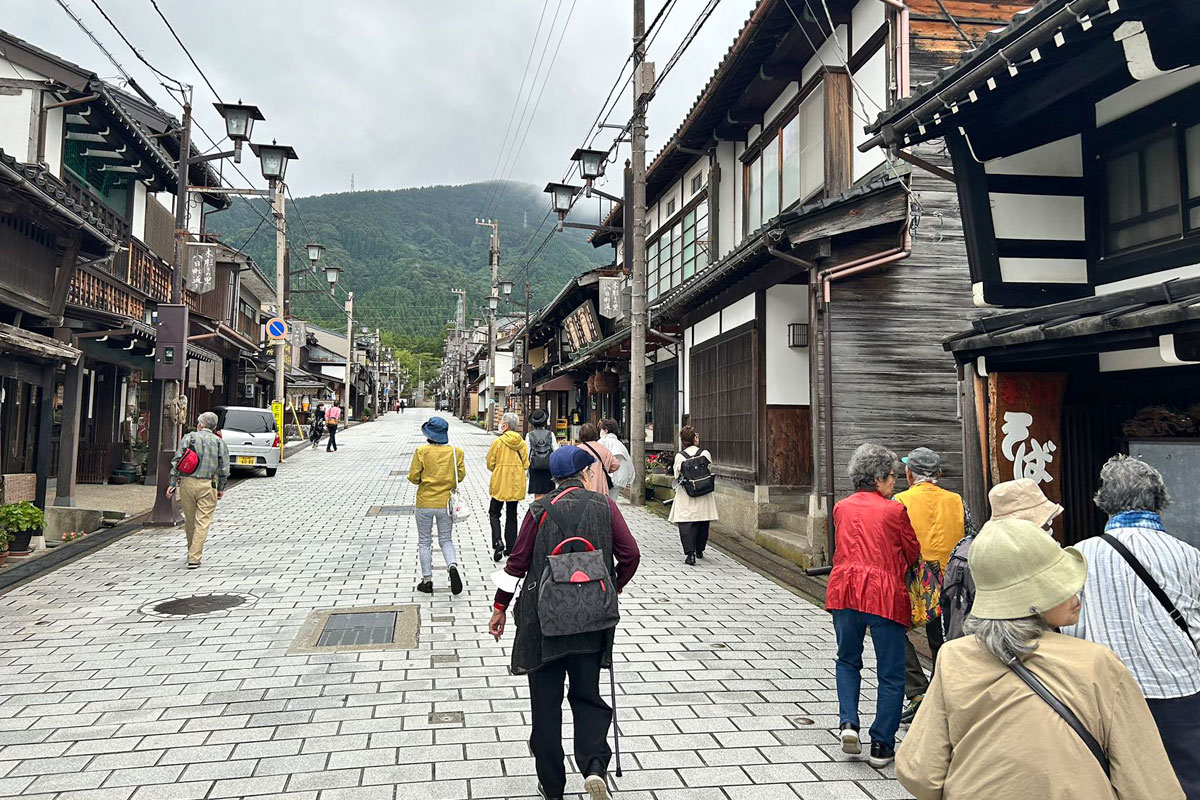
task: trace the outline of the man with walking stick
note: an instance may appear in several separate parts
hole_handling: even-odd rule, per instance
[[[511,673],[528,675],[532,715],[530,746],[534,754],[541,798],[561,800],[566,789],[561,712],[565,679],[569,677],[568,697],[574,722],[574,755],[590,800],[611,800],[605,778],[612,753],[606,738],[615,716],[615,677],[610,676],[613,708],[600,696],[600,670],[613,667],[613,644],[618,620],[617,595],[637,571],[641,552],[615,504],[607,495],[588,491],[583,484],[596,459],[581,447],[565,446],[552,453],[549,466],[558,488],[531,504],[505,568],[493,576],[498,586],[488,631],[499,641],[505,630],[506,612],[521,579],[526,579],[514,612],[517,627],[512,654]],[[621,772],[618,739],[617,774]]]

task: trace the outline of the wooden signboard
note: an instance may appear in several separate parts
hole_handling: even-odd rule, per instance
[[[1067,375],[1060,373],[992,373],[989,377],[988,447],[992,484],[1020,478],[1028,478],[1037,482],[1047,497],[1056,502],[1062,502],[1061,472],[1062,444],[1061,417]]]
[[[589,300],[582,304],[568,315],[563,322],[563,327],[573,350],[578,350],[600,339],[601,335],[599,323],[593,303]]]

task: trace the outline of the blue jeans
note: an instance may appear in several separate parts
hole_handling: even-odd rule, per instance
[[[906,629],[901,624],[877,615],[846,609],[832,611],[838,650],[836,662],[836,679],[841,723],[859,724],[859,702],[865,631],[870,629],[877,661],[878,689],[875,720],[870,729],[870,741],[894,747],[904,699],[905,677],[905,649]]]
[[[418,542],[419,560],[422,576],[427,579],[432,576],[432,535],[435,519],[437,524],[439,544],[447,567],[457,564],[455,548],[452,536],[452,519],[449,511],[445,508],[416,508],[415,513],[416,525],[418,533]]]

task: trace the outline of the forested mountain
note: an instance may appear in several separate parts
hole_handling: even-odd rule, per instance
[[[426,350],[453,316],[456,302],[450,288],[465,288],[468,293],[467,319],[480,316],[491,284],[488,256],[489,228],[474,224],[494,194],[490,216],[500,221],[501,278],[515,281],[513,300],[523,302],[524,266],[554,224],[553,217],[537,232],[548,208],[547,196],[531,184],[507,183],[502,192],[492,191],[493,184],[438,186],[386,191],[359,191],[298,198],[288,204],[287,219],[291,242],[300,248],[312,238],[326,247],[324,262],[344,267],[339,285],[355,293],[356,321],[391,332],[398,338],[422,339]],[[594,249],[586,240],[586,231],[568,229],[554,235],[528,271],[533,310],[549,301],[572,276],[612,260],[611,248]],[[243,247],[273,277],[275,266],[275,237],[272,229],[250,205],[237,199],[229,210],[208,216],[208,228],[232,247]],[[329,297],[313,294],[293,294],[293,314],[337,327],[345,320]],[[299,275],[292,280],[292,290],[317,288],[318,280]],[[293,271],[309,264],[305,253],[292,251],[291,262]],[[270,214],[266,199],[251,200],[265,214]],[[318,277],[320,286],[327,286],[322,272]]]

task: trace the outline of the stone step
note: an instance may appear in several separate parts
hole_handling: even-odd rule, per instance
[[[756,545],[788,561],[804,568],[809,568],[814,562],[811,545],[808,535],[787,530],[775,529],[758,529],[754,539]]]
[[[782,511],[775,514],[775,527],[781,529],[796,533],[807,534],[811,529],[815,521],[810,517],[806,512],[792,511]]]

